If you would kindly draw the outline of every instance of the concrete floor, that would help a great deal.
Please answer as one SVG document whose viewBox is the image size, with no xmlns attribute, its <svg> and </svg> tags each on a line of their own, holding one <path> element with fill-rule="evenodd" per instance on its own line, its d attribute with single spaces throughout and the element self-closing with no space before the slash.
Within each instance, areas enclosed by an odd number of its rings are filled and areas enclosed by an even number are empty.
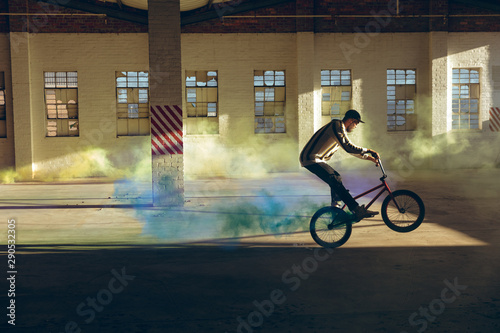
<svg viewBox="0 0 500 333">
<path fill-rule="evenodd" d="M 4 314 L 0 328 L 19 332 L 389 332 L 500 332 L 500 228 L 497 215 L 500 190 L 500 169 L 479 170 L 390 172 L 389 183 L 393 189 L 404 188 L 417 192 L 426 204 L 426 220 L 412 233 L 400 234 L 388 229 L 379 216 L 354 225 L 352 236 L 343 247 L 330 251 L 320 248 L 312 240 L 307 229 L 312 212 L 328 201 L 328 187 L 306 173 L 273 175 L 263 179 L 207 179 L 186 181 L 186 207 L 174 209 L 151 207 L 150 184 L 123 181 L 114 183 L 84 182 L 0 185 L 0 210 L 2 214 L 1 244 L 7 244 L 7 219 L 16 220 L 16 329 L 6 321 L 9 285 L 2 278 L 0 298 Z M 378 183 L 376 169 L 357 173 L 342 172 L 346 186 L 355 194 Z M 2 267 L 7 267 L 7 255 L 2 251 Z"/>
</svg>

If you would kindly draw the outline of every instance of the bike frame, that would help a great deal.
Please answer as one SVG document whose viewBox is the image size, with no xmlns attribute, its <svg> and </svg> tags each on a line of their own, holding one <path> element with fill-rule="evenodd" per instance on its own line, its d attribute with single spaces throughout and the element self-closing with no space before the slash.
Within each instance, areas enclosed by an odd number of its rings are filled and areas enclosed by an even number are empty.
<svg viewBox="0 0 500 333">
<path fill-rule="evenodd" d="M 379 158 L 378 162 L 380 167 L 383 174 L 384 175 L 380 178 L 381 184 L 370 189 L 354 197 L 352 197 L 356 200 L 366 195 L 379 189 L 381 189 L 379 193 L 365 206 L 368 209 L 383 193 L 387 191 L 389 194 L 397 209 L 400 210 L 400 208 L 397 203 L 392 194 L 392 192 L 390 188 L 385 179 L 387 178 L 387 174 L 386 174 L 381 161 Z M 341 209 L 345 209 L 346 205 L 344 204 L 343 208 Z"/>
</svg>

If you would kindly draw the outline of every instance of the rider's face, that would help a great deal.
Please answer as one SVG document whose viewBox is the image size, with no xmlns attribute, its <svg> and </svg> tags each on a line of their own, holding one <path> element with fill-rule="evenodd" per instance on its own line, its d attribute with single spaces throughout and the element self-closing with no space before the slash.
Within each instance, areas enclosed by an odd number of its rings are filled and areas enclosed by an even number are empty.
<svg viewBox="0 0 500 333">
<path fill-rule="evenodd" d="M 359 121 L 354 119 L 349 119 L 351 120 L 347 127 L 346 126 L 346 131 L 348 132 L 352 132 L 357 126 L 359 123 Z"/>
</svg>

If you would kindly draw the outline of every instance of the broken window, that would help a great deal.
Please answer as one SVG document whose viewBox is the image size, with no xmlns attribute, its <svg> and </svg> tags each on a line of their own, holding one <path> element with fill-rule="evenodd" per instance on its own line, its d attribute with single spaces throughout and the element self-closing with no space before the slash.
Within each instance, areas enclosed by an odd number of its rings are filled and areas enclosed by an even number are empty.
<svg viewBox="0 0 500 333">
<path fill-rule="evenodd" d="M 332 70 L 321 70 L 322 102 L 322 120 L 325 125 L 333 119 L 342 119 L 347 111 L 351 109 L 352 99 L 352 87 L 351 70 L 345 70 L 336 69 Z"/>
<path fill-rule="evenodd" d="M 46 109 L 46 137 L 79 136 L 78 107 L 78 89 L 77 72 L 44 72 L 45 101 Z"/>
<path fill-rule="evenodd" d="M 452 129 L 456 130 L 461 129 L 479 129 L 479 100 L 480 92 L 479 69 L 463 68 L 456 68 L 452 70 Z"/>
<path fill-rule="evenodd" d="M 126 71 L 121 72 L 116 72 L 117 117 L 117 136 L 144 136 L 150 134 L 149 105 L 149 81 L 148 72 L 140 71 Z"/>
<path fill-rule="evenodd" d="M 387 127 L 388 131 L 410 131 L 416 129 L 415 98 L 416 92 L 416 69 L 387 69 Z"/>
<path fill-rule="evenodd" d="M 186 109 L 187 117 L 185 120 L 187 134 L 219 134 L 218 103 L 218 75 L 217 71 L 186 71 L 185 96 L 186 94 Z"/>
<path fill-rule="evenodd" d="M 255 133 L 286 133 L 285 120 L 285 104 L 286 98 L 285 71 L 257 70 L 254 73 L 254 95 Z"/>
</svg>

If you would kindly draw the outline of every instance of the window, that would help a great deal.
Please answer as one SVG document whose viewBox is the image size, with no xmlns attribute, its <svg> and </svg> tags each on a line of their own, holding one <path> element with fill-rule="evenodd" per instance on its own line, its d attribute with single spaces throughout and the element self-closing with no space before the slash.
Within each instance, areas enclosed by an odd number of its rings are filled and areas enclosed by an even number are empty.
<svg viewBox="0 0 500 333">
<path fill-rule="evenodd" d="M 322 70 L 321 73 L 322 99 L 322 118 L 324 125 L 334 119 L 342 119 L 346 111 L 351 109 L 352 94 L 351 71 L 349 70 Z"/>
<path fill-rule="evenodd" d="M 479 69 L 469 69 L 461 68 L 452 70 L 452 129 L 479 129 L 479 98 L 480 94 L 479 73 Z"/>
<path fill-rule="evenodd" d="M 45 88 L 46 120 L 46 137 L 79 136 L 78 109 L 78 91 L 77 72 L 44 72 Z"/>
<path fill-rule="evenodd" d="M 186 134 L 219 134 L 218 104 L 218 75 L 217 71 L 186 71 L 186 103 L 187 107 Z"/>
<path fill-rule="evenodd" d="M 285 85 L 285 71 L 254 71 L 255 121 L 255 133 L 285 133 L 285 104 L 286 98 L 285 94 L 286 90 Z"/>
<path fill-rule="evenodd" d="M 388 131 L 410 131 L 416 129 L 415 98 L 416 92 L 416 69 L 387 69 L 387 127 Z"/>
<path fill-rule="evenodd" d="M 148 72 L 116 72 L 117 115 L 117 136 L 133 136 L 150 135 L 149 104 L 149 89 Z"/>
<path fill-rule="evenodd" d="M 0 138 L 5 138 L 7 137 L 6 128 L 6 110 L 5 91 L 5 87 L 4 72 L 0 72 Z"/>
</svg>

